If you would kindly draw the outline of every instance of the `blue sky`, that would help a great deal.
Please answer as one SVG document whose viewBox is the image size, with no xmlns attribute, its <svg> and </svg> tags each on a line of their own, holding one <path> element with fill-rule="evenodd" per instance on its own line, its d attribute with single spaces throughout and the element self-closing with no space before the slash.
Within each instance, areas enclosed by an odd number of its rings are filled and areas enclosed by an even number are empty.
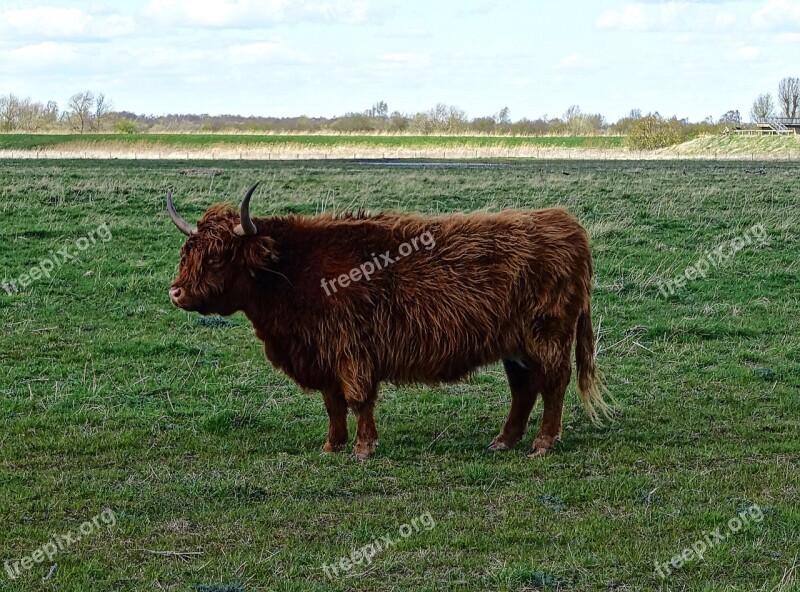
<svg viewBox="0 0 800 592">
<path fill-rule="evenodd" d="M 560 116 L 573 103 L 586 112 L 601 112 L 612 122 L 633 108 L 699 119 L 737 108 L 746 117 L 753 99 L 761 92 L 774 93 L 781 77 L 800 75 L 800 0 L 723 1 L 602 1 L 596 2 L 521 0 L 403 0 L 137 0 L 125 2 L 46 0 L 0 0 L 0 92 L 65 103 L 70 94 L 87 88 L 108 95 L 116 108 L 143 113 L 236 113 L 246 115 L 336 115 L 363 110 L 381 99 L 390 109 L 408 113 L 429 109 L 439 102 L 458 106 L 473 117 L 493 114 L 508 105 L 512 119 Z"/>
</svg>

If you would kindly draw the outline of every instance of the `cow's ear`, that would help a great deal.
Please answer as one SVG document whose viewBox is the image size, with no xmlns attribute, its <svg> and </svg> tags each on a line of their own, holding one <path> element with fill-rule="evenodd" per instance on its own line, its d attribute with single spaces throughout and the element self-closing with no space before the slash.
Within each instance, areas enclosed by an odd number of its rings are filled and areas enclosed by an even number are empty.
<svg viewBox="0 0 800 592">
<path fill-rule="evenodd" d="M 272 263 L 277 262 L 279 258 L 275 241 L 271 238 L 266 236 L 259 236 L 249 239 L 243 246 L 243 257 L 246 267 L 253 273 L 260 270 L 267 269 Z"/>
</svg>

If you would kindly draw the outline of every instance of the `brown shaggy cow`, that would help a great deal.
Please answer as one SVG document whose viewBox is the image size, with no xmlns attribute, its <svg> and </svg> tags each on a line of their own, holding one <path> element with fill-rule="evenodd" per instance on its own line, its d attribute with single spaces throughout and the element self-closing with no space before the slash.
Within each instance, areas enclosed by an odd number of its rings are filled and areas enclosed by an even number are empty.
<svg viewBox="0 0 800 592">
<path fill-rule="evenodd" d="M 256 185 L 247 192 L 239 213 L 224 204 L 211 205 L 194 228 L 177 215 L 169 192 L 166 203 L 172 220 L 188 238 L 182 249 L 179 273 L 168 294 L 172 302 L 180 308 L 205 314 L 229 315 L 243 310 L 263 342 L 267 358 L 304 389 L 321 390 L 330 422 L 325 452 L 341 451 L 348 439 L 346 418 L 349 408 L 357 416 L 356 457 L 363 459 L 374 454 L 378 438 L 373 415 L 380 382 L 435 384 L 458 380 L 483 365 L 502 360 L 511 390 L 511 411 L 501 431 L 491 444 L 490 450 L 507 450 L 522 438 L 538 394 L 544 399 L 543 422 L 528 454 L 537 456 L 552 450 L 560 435 L 563 400 L 571 373 L 571 349 L 575 341 L 578 391 L 593 422 L 608 410 L 598 390 L 591 316 L 592 259 L 587 235 L 578 222 L 563 209 L 525 210 L 436 216 L 391 213 L 250 218 L 248 205 Z"/>
</svg>

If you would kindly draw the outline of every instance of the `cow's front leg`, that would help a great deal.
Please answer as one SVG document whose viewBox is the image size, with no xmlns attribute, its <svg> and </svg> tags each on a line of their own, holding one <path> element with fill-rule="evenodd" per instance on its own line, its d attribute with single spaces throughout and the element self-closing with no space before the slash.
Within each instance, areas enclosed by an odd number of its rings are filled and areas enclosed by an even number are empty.
<svg viewBox="0 0 800 592">
<path fill-rule="evenodd" d="M 329 428 L 327 440 L 322 450 L 323 453 L 332 453 L 342 451 L 348 439 L 347 416 L 348 408 L 347 403 L 340 389 L 337 388 L 323 391 L 323 396 L 326 409 L 329 416 Z"/>
</svg>

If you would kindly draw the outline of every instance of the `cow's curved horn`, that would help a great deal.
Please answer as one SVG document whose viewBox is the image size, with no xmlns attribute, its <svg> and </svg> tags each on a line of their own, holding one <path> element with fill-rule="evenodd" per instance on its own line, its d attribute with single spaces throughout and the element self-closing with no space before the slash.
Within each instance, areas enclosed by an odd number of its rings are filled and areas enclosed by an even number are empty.
<svg viewBox="0 0 800 592">
<path fill-rule="evenodd" d="M 240 236 L 247 236 L 257 234 L 257 229 L 255 224 L 249 214 L 249 203 L 252 196 L 260 182 L 255 182 L 247 192 L 242 202 L 240 210 L 240 224 L 235 227 L 236 234 Z"/>
<path fill-rule="evenodd" d="M 176 210 L 172 198 L 172 192 L 171 190 L 167 192 L 166 200 L 167 198 L 167 208 L 171 219 L 178 229 L 187 236 L 191 236 L 197 233 L 197 228 L 184 220 L 181 217 Z"/>
</svg>

